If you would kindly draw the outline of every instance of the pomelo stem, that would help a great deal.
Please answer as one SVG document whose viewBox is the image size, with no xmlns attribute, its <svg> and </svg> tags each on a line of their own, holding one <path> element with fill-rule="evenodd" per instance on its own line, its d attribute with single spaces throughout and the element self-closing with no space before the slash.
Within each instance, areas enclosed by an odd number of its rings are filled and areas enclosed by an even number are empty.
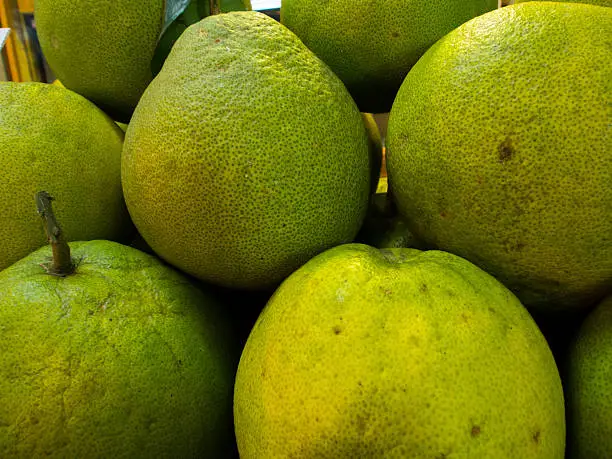
<svg viewBox="0 0 612 459">
<path fill-rule="evenodd" d="M 37 210 L 44 222 L 47 238 L 52 248 L 52 262 L 45 267 L 50 274 L 62 277 L 69 275 L 74 271 L 74 266 L 68 244 L 64 241 L 62 232 L 55 218 L 51 203 L 54 198 L 45 191 L 39 191 L 36 195 Z"/>
<path fill-rule="evenodd" d="M 210 4 L 210 15 L 215 15 L 220 14 L 221 10 L 220 4 L 220 0 L 209 0 Z"/>
</svg>

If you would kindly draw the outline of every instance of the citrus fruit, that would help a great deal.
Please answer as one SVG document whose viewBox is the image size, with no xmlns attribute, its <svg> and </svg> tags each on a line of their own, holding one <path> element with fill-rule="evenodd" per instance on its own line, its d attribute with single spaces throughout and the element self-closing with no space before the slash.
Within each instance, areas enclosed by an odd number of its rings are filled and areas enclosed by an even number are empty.
<svg viewBox="0 0 612 459">
<path fill-rule="evenodd" d="M 436 40 L 471 18 L 497 8 L 497 0 L 446 0 L 434 2 L 418 0 L 302 0 L 283 0 L 281 7 L 281 22 L 290 29 L 342 79 L 363 112 L 389 112 L 395 96 L 406 74 L 419 58 Z"/>
<path fill-rule="evenodd" d="M 430 247 L 452 252 L 467 259 L 498 278 L 518 296 L 527 307 L 544 311 L 573 310 L 590 307 L 609 293 L 612 280 L 612 146 L 610 134 L 612 86 L 609 39 L 612 34 L 612 9 L 579 3 L 533 2 L 508 6 L 473 19 L 444 37 L 428 50 L 406 77 L 390 113 L 387 142 L 387 168 L 398 207 L 416 237 Z"/>
<path fill-rule="evenodd" d="M 122 164 L 122 182 L 128 208 L 138 230 L 150 247 L 167 262 L 202 280 L 229 287 L 252 289 L 269 289 L 318 252 L 354 238 L 366 213 L 370 189 L 370 159 L 367 134 L 361 114 L 340 80 L 294 34 L 273 19 L 259 12 L 233 12 L 209 17 L 189 27 L 177 41 L 163 67 L 144 94 L 127 129 Z"/>
<path fill-rule="evenodd" d="M 310 260 L 282 283 L 259 317 L 247 341 L 239 363 L 234 392 L 234 417 L 238 449 L 242 459 L 278 457 L 320 458 L 358 457 L 363 458 L 424 458 L 463 457 L 509 459 L 523 458 L 560 459 L 564 458 L 565 428 L 563 395 L 560 379 L 552 354 L 532 318 L 516 297 L 495 279 L 467 261 L 445 252 L 410 249 L 377 250 L 363 244 L 348 244 L 330 249 Z"/>
<path fill-rule="evenodd" d="M 236 357 L 229 331 L 215 304 L 208 295 L 197 289 L 184 277 L 154 257 L 113 241 L 70 242 L 75 271 L 64 276 L 51 275 L 43 267 L 51 254 L 50 247 L 43 247 L 0 273 L 0 457 L 14 459 L 38 457 L 67 458 L 167 458 L 226 457 L 232 447 L 231 398 Z"/>
<path fill-rule="evenodd" d="M 568 431 L 571 459 L 606 459 L 612 450 L 612 383 L 610 376 L 612 369 L 612 297 L 608 297 L 593 310 L 582 324 L 571 347 L 568 362 L 567 395 L 568 401 Z"/>
<path fill-rule="evenodd" d="M 112 120 L 93 104 L 78 94 L 56 85 L 5 82 L 0 84 L 0 156 L 3 166 L 0 175 L 0 199 L 3 203 L 3 209 L 0 213 L 0 270 L 5 268 L 46 243 L 46 238 L 35 208 L 35 193 L 43 188 L 58 199 L 55 212 L 62 221 L 67 240 L 113 239 L 121 240 L 128 235 L 132 228 L 123 198 L 120 175 L 123 132 Z"/>
</svg>

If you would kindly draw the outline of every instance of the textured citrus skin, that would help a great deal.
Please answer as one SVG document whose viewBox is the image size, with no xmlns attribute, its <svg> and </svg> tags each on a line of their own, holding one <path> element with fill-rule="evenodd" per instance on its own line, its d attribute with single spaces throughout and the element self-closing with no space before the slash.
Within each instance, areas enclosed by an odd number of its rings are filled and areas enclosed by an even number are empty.
<svg viewBox="0 0 612 459">
<path fill-rule="evenodd" d="M 553 357 L 535 323 L 513 294 L 490 276 L 463 259 L 444 252 L 409 249 L 378 250 L 365 245 L 349 244 L 332 249 L 314 258 L 290 276 L 274 294 L 252 330 L 240 360 L 234 393 L 234 417 L 238 448 L 242 459 L 283 457 L 308 458 L 441 458 L 445 457 L 513 459 L 520 458 L 562 459 L 564 454 L 565 428 L 562 386 Z"/>
<path fill-rule="evenodd" d="M 247 288 L 267 288 L 275 285 L 318 252 L 353 239 L 365 214 L 370 186 L 368 139 L 361 115 L 341 81 L 288 30 L 268 16 L 255 12 L 236 12 L 210 17 L 188 28 L 175 44 L 163 68 L 145 92 L 128 127 L 122 161 L 122 181 L 128 209 L 140 233 L 156 253 L 174 265 L 198 278 L 227 286 Z"/>
<path fill-rule="evenodd" d="M 498 0 L 442 0 L 432 1 L 410 0 L 329 0 L 322 2 L 318 0 L 283 0 L 281 7 L 281 22 L 290 29 L 341 78 L 357 102 L 362 112 L 389 112 L 395 96 L 406 74 L 424 52 L 438 39 L 469 19 L 496 8 Z"/>
<path fill-rule="evenodd" d="M 468 22 L 438 41 L 409 73 L 391 110 L 388 128 L 388 171 L 399 208 L 416 237 L 430 246 L 462 256 L 498 278 L 517 295 L 526 306 L 546 310 L 586 307 L 600 301 L 612 283 L 612 146 L 610 134 L 612 85 L 609 39 L 612 34 L 612 9 L 576 3 L 535 2 L 501 8 Z"/>
<path fill-rule="evenodd" d="M 70 243 L 73 257 L 78 265 L 75 273 L 64 278 L 48 275 L 40 265 L 52 254 L 46 246 L 0 273 L 0 456 L 4 458 L 175 458 L 224 457 L 231 442 L 231 400 L 235 358 L 231 351 L 231 339 L 211 300 L 179 274 L 154 257 L 110 241 Z"/>
<path fill-rule="evenodd" d="M 569 459 L 603 459 L 608 458 L 612 449 L 612 297 L 608 297 L 590 314 L 582 325 L 570 352 L 567 389 L 568 399 L 568 431 L 571 448 Z"/>
<path fill-rule="evenodd" d="M 0 175 L 0 199 L 2 203 L 0 214 L 0 271 L 46 243 L 45 231 L 36 210 L 35 193 L 45 190 L 56 199 L 54 210 L 67 240 L 120 239 L 131 228 L 123 197 L 120 179 L 121 153 L 123 142 L 123 133 L 112 120 L 90 102 L 77 94 L 58 86 L 39 83 L 0 83 L 0 157 L 2 164 Z"/>
<path fill-rule="evenodd" d="M 36 28 L 44 55 L 57 78 L 68 88 L 84 96 L 95 103 L 115 119 L 127 123 L 142 93 L 152 78 L 151 61 L 163 23 L 165 11 L 165 0 L 78 0 L 35 0 Z"/>
</svg>

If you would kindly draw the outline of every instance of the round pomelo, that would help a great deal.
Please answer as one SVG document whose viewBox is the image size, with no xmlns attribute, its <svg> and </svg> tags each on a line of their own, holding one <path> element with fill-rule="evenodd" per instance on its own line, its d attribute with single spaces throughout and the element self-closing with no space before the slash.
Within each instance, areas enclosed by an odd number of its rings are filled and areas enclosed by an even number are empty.
<svg viewBox="0 0 612 459">
<path fill-rule="evenodd" d="M 93 104 L 81 96 L 60 86 L 37 83 L 0 83 L 0 156 L 3 166 L 0 172 L 0 200 L 4 203 L 0 216 L 0 270 L 5 268 L 46 243 L 44 229 L 36 212 L 35 195 L 39 190 L 46 190 L 56 198 L 56 215 L 61 220 L 66 239 L 70 241 L 79 240 L 104 239 L 121 240 L 132 228 L 123 198 L 120 175 L 123 132 L 112 120 Z"/>
<path fill-rule="evenodd" d="M 0 457 L 16 459 L 39 457 L 64 458 L 174 458 L 227 457 L 233 443 L 231 414 L 233 378 L 237 358 L 226 323 L 210 297 L 190 284 L 188 280 L 155 257 L 113 242 L 99 241 L 70 243 L 76 272 L 63 277 L 49 275 L 42 266 L 52 253 L 49 247 L 42 248 L 0 273 Z"/>
<path fill-rule="evenodd" d="M 127 122 L 144 90 L 152 79 L 151 61 L 164 23 L 166 0 L 78 0 L 35 0 L 36 29 L 44 55 L 54 73 L 66 87 L 86 97 L 118 121 Z"/>
<path fill-rule="evenodd" d="M 279 282 L 318 252 L 354 239 L 366 212 L 370 190 L 370 158 L 367 134 L 361 114 L 341 81 L 294 34 L 273 19 L 259 12 L 234 12 L 206 18 L 186 30 L 177 41 L 163 67 L 144 94 L 127 129 L 122 164 L 122 181 L 128 208 L 138 230 L 150 247 L 168 262 L 199 279 L 228 287 L 267 289 L 277 286 Z"/>
<path fill-rule="evenodd" d="M 318 0 L 283 0 L 281 7 L 281 22 L 291 30 L 343 80 L 362 111 L 375 113 L 388 112 L 402 81 L 411 67 L 435 41 L 469 19 L 494 9 L 498 6 L 498 0 L 449 0 L 435 1 L 413 0 L 329 0 L 322 2 Z"/>
<path fill-rule="evenodd" d="M 607 459 L 612 449 L 612 304 L 612 297 L 608 297 L 592 311 L 582 324 L 569 354 L 567 391 L 568 403 L 568 437 L 572 459 Z"/>
<path fill-rule="evenodd" d="M 509 459 L 560 459 L 564 458 L 565 430 L 563 395 L 559 375 L 547 343 L 530 316 L 513 294 L 487 273 L 457 256 L 439 251 L 421 252 L 415 249 L 378 250 L 364 245 L 347 243 L 318 255 L 286 279 L 269 301 L 250 334 L 239 363 L 234 392 L 234 419 L 239 452 L 243 459 L 279 457 L 320 458 L 380 458 L 389 457 L 422 458 L 463 457 Z"/>
<path fill-rule="evenodd" d="M 505 7 L 471 20 L 436 42 L 410 71 L 399 92 L 390 115 L 387 142 L 387 165 L 398 207 L 416 237 L 431 247 L 452 252 L 473 262 L 503 282 L 528 306 L 544 312 L 585 308 L 603 299 L 612 284 L 612 146 L 609 127 L 612 119 L 612 67 L 610 63 L 610 38 L 612 34 L 612 9 L 577 3 L 534 2 Z"/>
</svg>

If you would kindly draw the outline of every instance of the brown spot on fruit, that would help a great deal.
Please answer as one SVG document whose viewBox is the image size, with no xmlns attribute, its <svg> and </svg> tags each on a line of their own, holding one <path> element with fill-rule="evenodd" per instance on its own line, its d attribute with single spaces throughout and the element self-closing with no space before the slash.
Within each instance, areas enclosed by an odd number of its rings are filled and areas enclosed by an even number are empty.
<svg viewBox="0 0 612 459">
<path fill-rule="evenodd" d="M 337 325 L 332 328 L 332 329 L 334 333 L 335 334 L 337 335 L 341 333 L 342 330 L 340 326 Z"/>
<path fill-rule="evenodd" d="M 476 425 L 474 425 L 471 430 L 471 436 L 474 438 L 480 435 L 481 431 L 480 427 Z"/>
<path fill-rule="evenodd" d="M 540 442 L 540 437 L 541 433 L 538 429 L 532 436 L 532 441 L 533 439 L 534 443 L 539 444 Z"/>
<path fill-rule="evenodd" d="M 501 162 L 506 162 L 510 160 L 514 156 L 515 152 L 514 146 L 512 141 L 510 137 L 506 137 L 506 139 L 499 145 L 498 150 L 498 157 Z"/>
</svg>

